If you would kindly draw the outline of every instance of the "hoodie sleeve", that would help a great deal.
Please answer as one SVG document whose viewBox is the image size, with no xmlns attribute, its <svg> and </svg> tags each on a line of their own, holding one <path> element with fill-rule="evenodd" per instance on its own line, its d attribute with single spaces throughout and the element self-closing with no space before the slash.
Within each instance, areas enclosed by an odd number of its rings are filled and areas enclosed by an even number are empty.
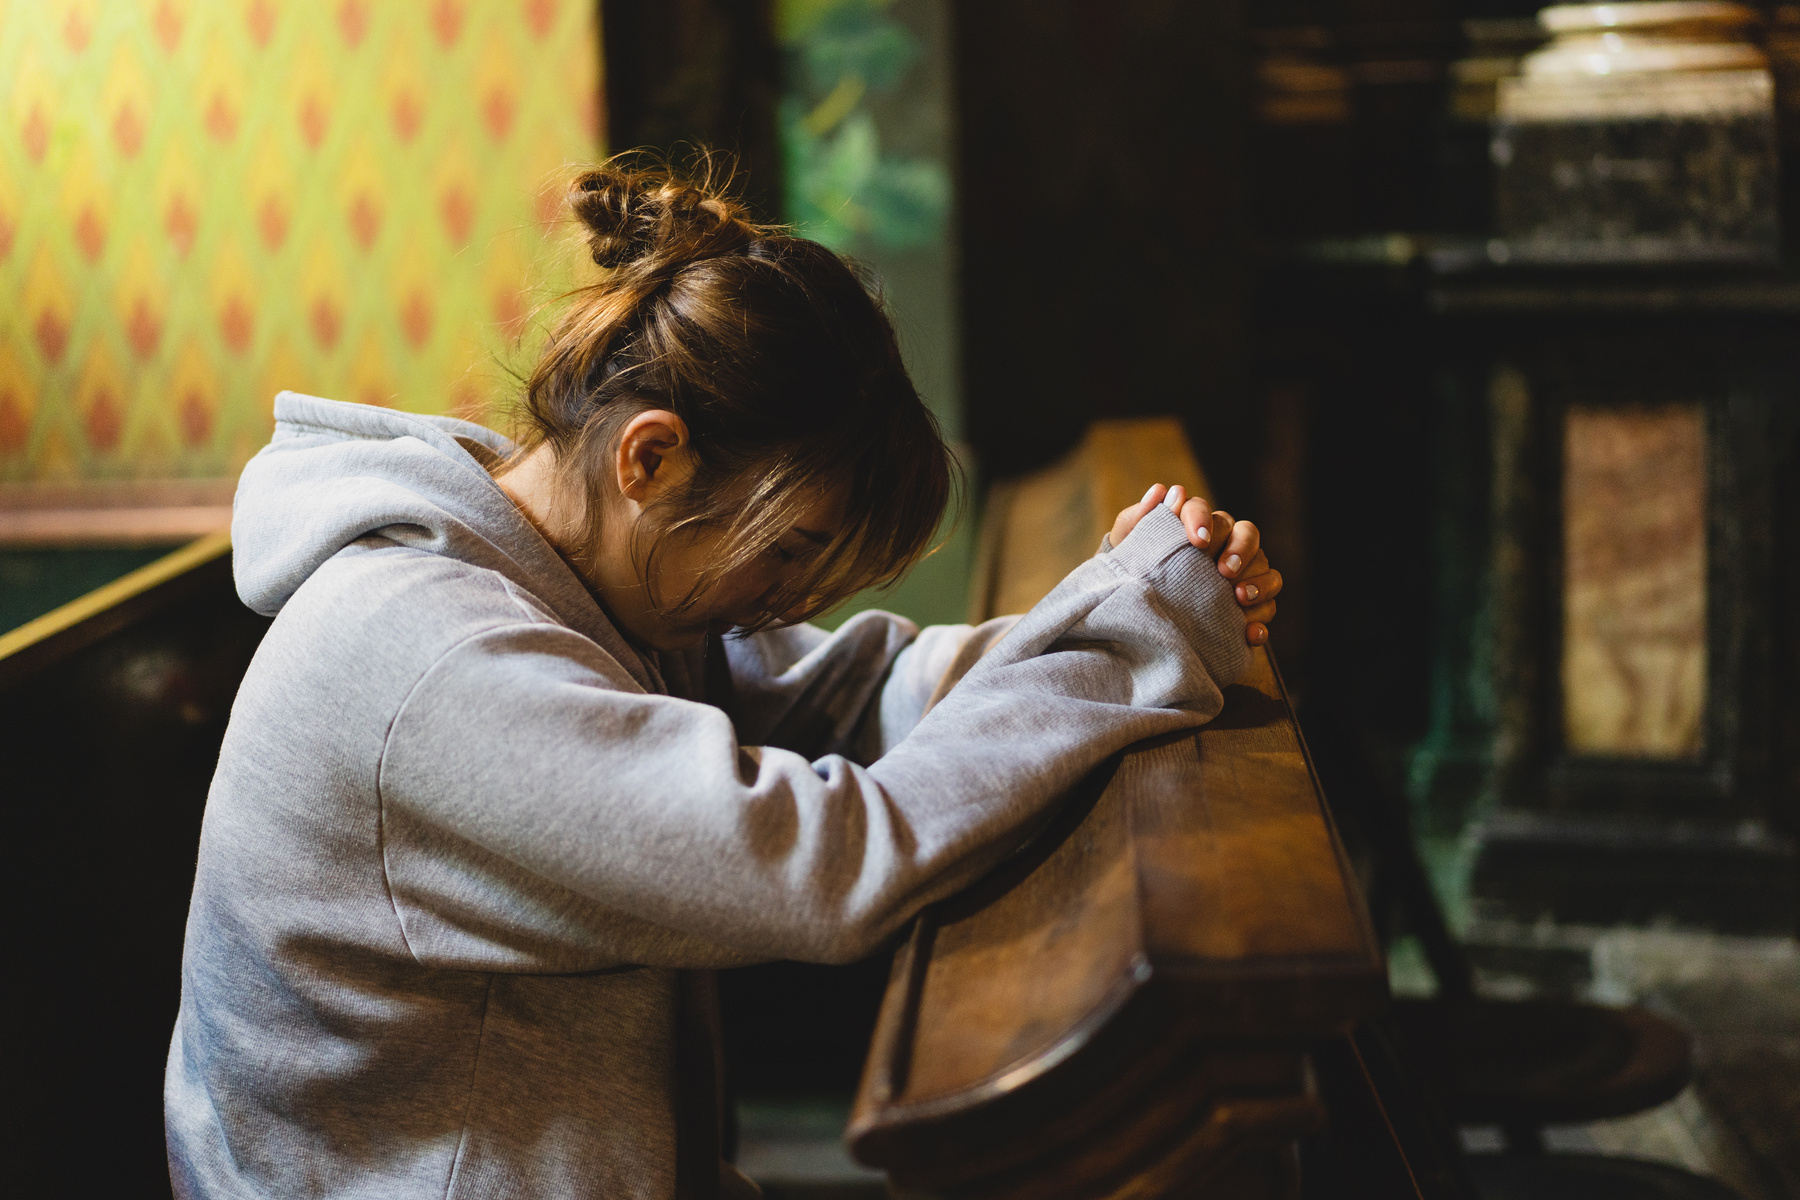
<svg viewBox="0 0 1800 1200">
<path fill-rule="evenodd" d="M 854 615 L 833 633 L 810 625 L 781 628 L 724 643 L 734 692 L 727 706 L 741 742 L 789 749 L 813 759 L 835 752 L 866 766 L 888 751 L 916 725 L 932 702 L 960 678 L 1019 618 L 1004 617 L 978 625 L 920 626 L 896 614 L 873 610 Z"/>
<path fill-rule="evenodd" d="M 923 905 L 965 886 L 1011 850 L 1049 806 L 1106 757 L 1141 739 L 1209 721 L 1249 662 L 1241 612 L 1210 557 L 1190 548 L 1177 518 L 1157 508 L 1120 547 L 1084 563 L 991 648 L 904 738 L 866 767 L 836 752 L 813 758 L 776 745 L 744 746 L 724 711 L 671 697 L 620 692 L 608 684 L 604 653 L 572 631 L 546 624 L 493 628 L 462 641 L 433 665 L 394 718 L 379 773 L 385 861 L 395 906 L 413 953 L 425 964 L 554 971 L 581 945 L 580 961 L 702 966 L 769 958 L 843 962 L 867 954 Z"/>
</svg>

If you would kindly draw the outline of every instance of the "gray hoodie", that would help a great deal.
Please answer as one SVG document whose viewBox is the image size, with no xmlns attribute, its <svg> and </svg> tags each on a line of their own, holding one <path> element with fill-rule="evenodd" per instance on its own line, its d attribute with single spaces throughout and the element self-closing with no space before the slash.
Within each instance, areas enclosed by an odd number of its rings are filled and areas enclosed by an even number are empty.
<svg viewBox="0 0 1800 1200">
<path fill-rule="evenodd" d="M 1158 507 L 1122 545 L 1084 564 L 1017 624 L 923 629 L 887 613 L 861 613 L 831 635 L 807 625 L 722 642 L 731 688 L 707 690 L 705 652 L 654 655 L 631 645 L 465 447 L 508 452 L 506 439 L 476 425 L 282 393 L 274 439 L 244 470 L 232 521 L 237 589 L 250 607 L 275 616 L 237 695 L 204 817 L 165 1092 L 168 1151 L 178 1197 L 305 1197 L 671 1197 L 677 1189 L 676 1011 L 682 971 L 786 958 L 838 963 L 871 953 L 921 907 L 964 886 L 1005 855 L 1084 773 L 1132 741 L 1207 721 L 1248 662 L 1241 613 L 1211 560 L 1188 546 L 1177 518 Z"/>
</svg>

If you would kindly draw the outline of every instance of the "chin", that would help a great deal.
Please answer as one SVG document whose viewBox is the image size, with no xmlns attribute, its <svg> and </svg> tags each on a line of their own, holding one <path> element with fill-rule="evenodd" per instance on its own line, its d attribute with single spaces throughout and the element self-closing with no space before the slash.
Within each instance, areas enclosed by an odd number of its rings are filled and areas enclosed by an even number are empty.
<svg viewBox="0 0 1800 1200">
<path fill-rule="evenodd" d="M 730 619 L 714 619 L 692 624 L 665 628 L 650 634 L 640 635 L 642 641 L 658 652 L 671 652 L 691 650 L 703 646 L 711 634 L 723 635 L 740 626 L 743 622 Z"/>
<path fill-rule="evenodd" d="M 651 648 L 658 652 L 666 653 L 692 650 L 703 646 L 707 637 L 707 630 L 703 627 L 697 630 L 685 630 L 673 631 L 659 635 L 649 641 Z"/>
<path fill-rule="evenodd" d="M 711 631 L 711 623 L 691 625 L 662 630 L 646 639 L 654 650 L 661 652 L 673 652 L 691 650 L 704 645 Z"/>
</svg>

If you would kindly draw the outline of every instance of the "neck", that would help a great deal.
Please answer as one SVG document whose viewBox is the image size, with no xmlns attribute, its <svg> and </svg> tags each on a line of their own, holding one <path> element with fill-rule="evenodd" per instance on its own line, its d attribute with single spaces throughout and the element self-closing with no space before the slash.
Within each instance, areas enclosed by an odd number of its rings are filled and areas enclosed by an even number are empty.
<svg viewBox="0 0 1800 1200">
<path fill-rule="evenodd" d="M 555 548 L 566 553 L 564 543 L 579 515 L 570 513 L 566 495 L 567 490 L 558 472 L 554 452 L 548 444 L 543 444 L 508 465 L 495 475 L 496 482 L 538 532 Z"/>
<path fill-rule="evenodd" d="M 552 448 L 544 443 L 496 475 L 496 482 L 531 524 L 588 589 L 622 635 L 639 646 L 648 645 L 640 627 L 650 606 L 629 551 L 630 516 L 618 510 L 630 504 L 619 496 L 619 503 L 603 511 L 599 523 L 588 521 L 587 499 L 560 471 Z"/>
</svg>

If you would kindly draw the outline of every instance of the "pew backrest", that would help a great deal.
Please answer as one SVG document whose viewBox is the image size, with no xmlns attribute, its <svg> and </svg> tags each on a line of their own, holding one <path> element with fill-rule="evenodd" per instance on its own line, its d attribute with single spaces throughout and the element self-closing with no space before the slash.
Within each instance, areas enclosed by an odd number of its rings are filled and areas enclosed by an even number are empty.
<svg viewBox="0 0 1800 1200">
<path fill-rule="evenodd" d="M 847 1135 L 853 1154 L 903 1185 L 949 1197 L 1156 1195 L 1211 1175 L 1228 1195 L 1232 1172 L 1250 1172 L 1254 1191 L 1290 1169 L 1294 1139 L 1323 1120 L 1308 1074 L 1307 1048 L 1385 1005 L 1384 965 L 1271 655 L 1258 649 L 1250 678 L 1230 688 L 1222 715 L 1198 731 L 1137 746 L 1090 779 L 1032 844 L 971 890 L 922 913 L 896 960 Z"/>
</svg>

